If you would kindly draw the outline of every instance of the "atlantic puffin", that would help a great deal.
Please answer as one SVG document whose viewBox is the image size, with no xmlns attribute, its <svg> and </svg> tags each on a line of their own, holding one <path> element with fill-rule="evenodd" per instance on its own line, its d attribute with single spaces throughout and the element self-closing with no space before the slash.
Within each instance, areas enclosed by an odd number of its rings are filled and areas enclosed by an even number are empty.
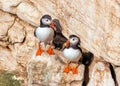
<svg viewBox="0 0 120 86">
<path fill-rule="evenodd" d="M 66 40 L 65 47 L 62 52 L 63 56 L 68 60 L 64 69 L 64 72 L 67 73 L 71 70 L 72 70 L 73 74 L 78 74 L 78 70 L 77 69 L 79 61 L 82 57 L 82 49 L 78 46 L 80 46 L 80 38 L 78 36 L 74 35 L 70 35 L 68 40 L 67 41 Z M 75 63 L 72 69 L 70 66 L 71 61 L 73 63 Z"/>
<path fill-rule="evenodd" d="M 41 55 L 43 51 L 41 47 L 40 48 L 40 44 L 42 41 L 45 45 L 46 46 L 48 44 L 50 44 L 50 46 L 47 51 L 49 53 L 47 54 L 53 55 L 54 53 L 53 49 L 52 48 L 52 42 L 51 41 L 53 40 L 54 36 L 54 22 L 53 24 L 52 19 L 50 15 L 46 14 L 47 15 L 43 15 L 40 20 L 40 26 L 35 29 L 34 34 L 37 38 L 39 41 L 38 45 L 38 49 L 36 53 L 36 57 L 37 56 Z"/>
<path fill-rule="evenodd" d="M 58 19 L 53 19 L 54 25 L 55 35 L 53 40 L 52 43 L 55 49 L 61 50 L 63 46 L 63 45 L 67 40 L 67 39 L 62 33 L 62 28 Z"/>
</svg>

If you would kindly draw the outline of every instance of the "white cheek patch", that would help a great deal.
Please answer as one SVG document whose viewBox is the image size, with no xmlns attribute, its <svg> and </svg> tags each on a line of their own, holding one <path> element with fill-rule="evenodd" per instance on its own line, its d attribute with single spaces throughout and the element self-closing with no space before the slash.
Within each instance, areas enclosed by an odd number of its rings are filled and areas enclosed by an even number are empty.
<svg viewBox="0 0 120 86">
<path fill-rule="evenodd" d="M 73 44 L 77 44 L 78 43 L 78 39 L 75 37 L 74 37 L 70 39 L 70 43 Z M 74 40 L 73 41 L 73 39 L 74 39 Z"/>
<path fill-rule="evenodd" d="M 44 18 L 43 20 L 42 18 L 42 23 L 45 25 L 50 25 L 51 21 L 46 18 Z M 46 21 L 47 20 L 49 21 Z"/>
</svg>

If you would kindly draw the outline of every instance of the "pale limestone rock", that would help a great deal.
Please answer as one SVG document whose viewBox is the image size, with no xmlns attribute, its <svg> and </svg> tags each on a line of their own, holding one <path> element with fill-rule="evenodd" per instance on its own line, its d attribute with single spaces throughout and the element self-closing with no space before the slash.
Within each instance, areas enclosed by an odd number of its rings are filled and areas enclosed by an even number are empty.
<svg viewBox="0 0 120 86">
<path fill-rule="evenodd" d="M 17 61 L 16 61 L 15 57 L 12 56 L 10 51 L 7 49 L 0 47 L 0 69 L 3 70 L 4 69 L 5 70 L 9 70 L 14 71 L 15 70 L 17 65 Z M 2 67 L 2 68 L 1 69 L 1 67 Z"/>
<path fill-rule="evenodd" d="M 40 13 L 36 8 L 35 6 L 30 3 L 26 2 L 24 2 L 20 4 L 17 8 L 17 13 L 18 17 L 20 17 L 23 21 L 25 18 L 26 21 L 35 26 L 39 25 L 40 19 Z M 21 14 L 22 14 L 22 15 L 21 16 Z"/>
<path fill-rule="evenodd" d="M 55 55 L 51 55 L 51 56 L 45 53 L 44 52 L 41 56 L 37 56 L 37 57 L 34 56 L 28 63 L 27 69 L 28 75 L 28 86 L 37 86 L 35 85 L 40 86 L 38 85 L 44 86 L 42 85 L 49 86 L 81 86 L 83 79 L 84 65 L 81 64 L 80 66 L 79 64 L 78 71 L 79 72 L 77 76 L 75 73 L 75 75 L 71 72 L 67 74 L 63 72 L 65 64 L 66 63 L 62 63 L 64 62 L 60 60 L 60 58 Z"/>
<path fill-rule="evenodd" d="M 25 37 L 25 31 L 23 26 L 17 21 L 13 23 L 15 24 L 10 28 L 8 32 L 9 42 L 13 44 L 14 43 L 19 43 L 23 42 L 23 41 Z M 18 33 L 19 33 L 19 34 L 18 35 Z"/>
<path fill-rule="evenodd" d="M 25 84 L 27 84 L 26 73 L 26 66 L 27 62 L 30 58 L 31 55 L 33 55 L 33 52 L 35 48 L 34 49 L 36 41 L 36 40 L 34 36 L 34 28 L 36 28 L 27 23 L 19 19 L 18 17 L 8 13 L 1 11 L 0 10 L 1 15 L 0 16 L 0 30 L 1 28 L 0 33 L 0 70 L 4 70 L 15 71 L 19 72 L 20 76 L 22 76 L 25 80 Z"/>
<path fill-rule="evenodd" d="M 46 0 L 8 0 L 1 0 L 0 3 L 0 9 L 1 9 L 9 13 L 15 14 L 20 18 L 25 21 L 34 26 L 38 26 L 39 24 L 40 17 L 44 14 L 49 14 L 54 18 L 58 18 L 62 24 L 64 34 L 68 37 L 69 34 L 77 34 L 81 39 L 82 43 L 81 45 L 88 50 L 93 52 L 94 53 L 96 57 L 102 57 L 107 61 L 112 63 L 116 65 L 120 65 L 120 56 L 119 58 L 120 52 L 120 40 L 119 42 L 120 36 L 120 1 L 118 0 L 103 0 L 99 1 L 94 0 L 90 1 L 86 0 L 73 0 L 75 1 L 67 0 L 60 1 L 58 0 L 57 1 L 51 0 L 52 1 Z"/>
<path fill-rule="evenodd" d="M 109 66 L 109 64 L 103 61 L 98 61 L 93 64 L 92 65 L 90 68 L 92 68 L 89 70 L 92 70 L 88 73 L 91 73 L 89 75 L 91 76 L 89 76 L 90 78 L 89 82 L 87 86 L 115 86 L 115 83 L 112 77 L 111 72 Z"/>
<path fill-rule="evenodd" d="M 8 12 L 15 14 L 16 12 L 16 7 L 23 1 L 21 0 L 8 0 L 10 1 L 6 0 L 0 0 L 0 9 L 1 9 Z"/>
<path fill-rule="evenodd" d="M 0 40 L 1 40 L 6 37 L 8 30 L 14 23 L 14 21 L 15 17 L 12 15 L 8 13 L 2 12 L 0 9 Z"/>
<path fill-rule="evenodd" d="M 25 67 L 26 62 L 33 53 L 34 47 L 36 42 L 33 31 L 35 30 L 33 29 L 34 27 L 25 22 L 22 21 L 18 18 L 17 17 L 10 14 L 6 13 L 2 11 L 0 11 L 1 15 L 0 16 L 0 30 L 1 28 L 0 33 L 0 52 L 2 52 L 2 49 L 5 49 L 6 53 L 8 52 L 12 60 L 12 56 L 16 61 L 20 61 L 19 62 L 21 61 L 22 64 L 23 62 Z M 4 61 L 1 61 L 1 65 L 2 63 L 3 65 L 6 59 L 5 60 L 1 57 L 6 57 L 4 56 L 4 52 L 3 55 L 0 57 L 4 60 Z M 8 64 L 9 66 L 10 64 L 9 62 L 7 65 L 6 63 L 6 68 Z M 9 71 L 11 67 L 12 68 L 11 66 L 9 69 Z M 16 64 L 15 66 L 17 67 Z M 14 66 L 13 68 L 15 69 Z"/>
<path fill-rule="evenodd" d="M 120 66 L 120 35 L 120 1 L 118 0 L 87 0 L 72 0 L 74 1 L 68 0 L 0 0 L 0 53 L 0 70 L 4 69 L 7 70 L 16 70 L 24 74 L 26 69 L 26 64 L 27 62 L 33 54 L 34 46 L 35 48 L 37 42 L 35 37 L 33 33 L 36 26 L 39 26 L 39 21 L 42 15 L 46 14 L 50 14 L 53 18 L 58 18 L 60 21 L 63 28 L 63 32 L 66 37 L 70 34 L 77 34 L 81 39 L 81 46 L 86 49 L 92 52 L 93 52 L 96 57 L 102 57 L 107 61 L 114 64 Z M 49 83 L 53 85 L 56 83 Z M 111 76 L 107 73 L 109 77 Z M 74 82 L 77 83 L 81 83 L 79 82 Z M 13 64 L 12 62 L 8 61 L 13 61 Z M 70 83 L 73 84 L 75 83 Z"/>
</svg>

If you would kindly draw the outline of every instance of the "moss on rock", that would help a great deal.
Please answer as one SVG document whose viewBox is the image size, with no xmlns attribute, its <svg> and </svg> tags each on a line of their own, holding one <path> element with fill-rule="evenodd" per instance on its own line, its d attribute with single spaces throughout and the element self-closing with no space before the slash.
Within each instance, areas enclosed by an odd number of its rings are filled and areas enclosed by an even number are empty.
<svg viewBox="0 0 120 86">
<path fill-rule="evenodd" d="M 0 75 L 0 86 L 21 86 L 21 85 L 23 82 L 23 80 L 19 80 L 12 78 L 16 75 L 15 74 L 11 72 L 8 72 L 4 71 L 6 72 L 1 72 Z"/>
</svg>

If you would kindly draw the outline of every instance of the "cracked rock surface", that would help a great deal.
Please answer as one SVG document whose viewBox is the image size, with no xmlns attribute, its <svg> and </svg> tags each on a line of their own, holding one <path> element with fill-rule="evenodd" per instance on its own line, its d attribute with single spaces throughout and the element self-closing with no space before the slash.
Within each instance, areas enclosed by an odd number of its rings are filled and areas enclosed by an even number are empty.
<svg viewBox="0 0 120 86">
<path fill-rule="evenodd" d="M 100 61 L 94 60 L 94 61 L 91 65 L 89 73 L 90 77 L 89 75 L 90 78 L 87 86 L 117 86 L 115 83 L 115 82 L 111 74 L 110 67 L 109 63 L 108 63 L 104 61 Z"/>
<path fill-rule="evenodd" d="M 51 56 L 45 53 L 44 53 L 40 56 L 34 57 L 34 59 L 31 59 L 29 62 L 27 67 L 28 75 L 29 82 L 28 83 L 29 86 L 81 86 L 83 81 L 84 65 L 80 64 L 78 67 L 78 74 L 72 74 L 71 70 L 68 74 L 63 72 L 65 65 L 65 63 L 64 63 L 59 60 L 61 58 L 55 55 L 51 55 Z"/>
<path fill-rule="evenodd" d="M 119 42 L 120 36 L 120 11 L 120 5 L 119 0 L 105 0 L 97 1 L 95 0 L 91 1 L 83 0 L 85 1 L 80 0 L 70 1 L 71 0 L 58 1 L 50 0 L 52 1 L 46 0 L 21 0 L 8 0 L 10 1 L 5 0 L 1 0 L 0 3 L 0 9 L 8 13 L 6 16 L 7 20 L 3 18 L 2 22 L 3 21 L 7 21 L 5 23 L 8 21 L 9 23 L 4 26 L 5 27 L 6 26 L 4 33 L 7 31 L 7 27 L 10 25 L 16 16 L 21 19 L 25 21 L 29 24 L 33 26 L 38 26 L 40 17 L 44 14 L 50 14 L 52 17 L 57 18 L 62 22 L 62 25 L 64 29 L 63 31 L 66 36 L 67 36 L 70 34 L 76 34 L 80 37 L 82 42 L 82 46 L 88 50 L 92 51 L 95 55 L 97 57 L 101 57 L 105 59 L 107 61 L 112 63 L 116 65 L 120 65 L 120 56 L 119 58 L 120 52 L 120 40 Z M 8 20 L 9 14 L 14 14 L 15 16 L 9 18 Z M 21 27 L 18 28 L 22 28 L 22 25 Z"/>
<path fill-rule="evenodd" d="M 0 70 L 19 71 L 22 77 L 26 77 L 26 67 L 27 63 L 34 53 L 37 41 L 35 37 L 34 36 L 34 29 L 39 26 L 39 21 L 42 15 L 45 14 L 49 14 L 54 18 L 58 18 L 60 21 L 63 28 L 63 32 L 66 37 L 67 37 L 71 34 L 75 34 L 79 36 L 81 39 L 81 46 L 87 50 L 92 52 L 95 56 L 95 58 L 99 58 L 99 57 L 104 59 L 104 61 L 108 62 L 119 68 L 120 64 L 120 11 L 120 1 L 118 0 L 87 0 L 61 0 L 63 1 L 57 0 L 5 0 L 0 0 Z M 116 75 L 119 75 L 119 73 L 116 69 Z M 118 76 L 117 80 L 120 84 Z M 93 73 L 89 73 L 93 75 L 95 74 Z"/>
</svg>

